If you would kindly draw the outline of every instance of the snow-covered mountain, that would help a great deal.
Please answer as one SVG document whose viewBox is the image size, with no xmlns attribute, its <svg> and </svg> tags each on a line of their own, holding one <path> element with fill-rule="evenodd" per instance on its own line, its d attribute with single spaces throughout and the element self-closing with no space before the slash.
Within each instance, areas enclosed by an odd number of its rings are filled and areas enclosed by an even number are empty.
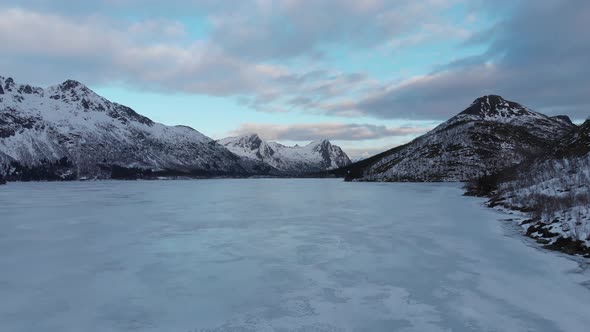
<svg viewBox="0 0 590 332">
<path fill-rule="evenodd" d="M 528 212 L 519 223 L 524 229 L 527 234 L 554 249 L 562 250 L 574 254 L 582 254 L 590 257 L 590 119 L 563 138 L 547 153 L 531 161 L 524 164 L 507 174 L 503 174 L 494 185 L 490 194 L 490 205 L 503 207 L 508 209 Z"/>
<path fill-rule="evenodd" d="M 426 134 L 405 145 L 397 147 L 364 161 L 354 164 L 346 170 L 348 180 L 373 181 L 466 181 L 516 165 L 533 155 L 541 153 L 577 127 L 565 116 L 550 117 L 533 111 L 517 103 L 505 100 L 501 96 L 490 95 L 478 98 L 466 109 Z"/>
<path fill-rule="evenodd" d="M 44 89 L 26 84 L 18 84 L 11 78 L 0 77 L 0 175 L 12 180 L 27 179 L 71 179 L 79 177 L 96 177 L 100 178 L 133 176 L 139 173 L 205 175 L 240 175 L 268 173 L 272 169 L 263 163 L 241 158 L 194 129 L 184 126 L 168 126 L 154 122 L 125 106 L 111 102 L 98 95 L 79 82 L 69 80 L 61 84 Z"/>
<path fill-rule="evenodd" d="M 351 161 L 341 148 L 332 144 L 327 140 L 323 140 L 315 141 L 307 145 L 290 147 L 274 142 L 268 142 L 263 140 L 256 134 L 250 134 L 241 136 L 222 139 L 218 141 L 221 144 L 237 155 L 254 160 L 263 162 L 282 172 L 295 175 L 318 172 L 337 168 L 349 165 Z"/>
</svg>

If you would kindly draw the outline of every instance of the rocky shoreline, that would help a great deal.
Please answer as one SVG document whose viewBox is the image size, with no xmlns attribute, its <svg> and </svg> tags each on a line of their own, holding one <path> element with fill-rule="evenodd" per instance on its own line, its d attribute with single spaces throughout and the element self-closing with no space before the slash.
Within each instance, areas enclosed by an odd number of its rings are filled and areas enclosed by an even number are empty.
<svg viewBox="0 0 590 332">
<path fill-rule="evenodd" d="M 488 198 L 484 206 L 503 212 L 508 213 L 516 217 L 508 219 L 521 229 L 521 234 L 534 240 L 543 248 L 585 258 L 590 258 L 590 248 L 588 241 L 584 241 L 567 236 L 563 229 L 564 222 L 558 218 L 551 220 L 547 220 L 540 216 L 541 212 L 531 207 L 524 208 L 507 204 L 503 198 L 499 197 L 498 193 L 494 192 L 484 195 L 480 195 L 467 189 L 464 196 L 471 196 Z"/>
</svg>

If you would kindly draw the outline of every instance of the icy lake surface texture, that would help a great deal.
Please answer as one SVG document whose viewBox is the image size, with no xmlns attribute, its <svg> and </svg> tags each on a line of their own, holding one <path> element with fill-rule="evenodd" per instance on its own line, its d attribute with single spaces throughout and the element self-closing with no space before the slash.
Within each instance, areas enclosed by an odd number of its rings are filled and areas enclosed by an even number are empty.
<svg viewBox="0 0 590 332">
<path fill-rule="evenodd" d="M 339 180 L 252 179 L 246 180 L 221 180 L 52 183 L 11 183 L 0 188 L 0 331 L 76 331 L 428 331 L 588 331 L 590 324 L 589 274 L 579 264 L 561 254 L 543 251 L 518 234 L 506 219 L 510 216 L 484 208 L 481 199 L 462 197 L 461 185 L 346 183 Z"/>
</svg>

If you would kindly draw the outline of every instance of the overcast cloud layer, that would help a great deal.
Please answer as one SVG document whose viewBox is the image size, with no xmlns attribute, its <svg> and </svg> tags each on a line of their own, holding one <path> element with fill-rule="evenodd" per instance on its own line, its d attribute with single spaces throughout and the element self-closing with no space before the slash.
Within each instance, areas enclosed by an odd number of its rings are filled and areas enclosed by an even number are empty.
<svg viewBox="0 0 590 332">
<path fill-rule="evenodd" d="M 53 85 L 69 77 L 97 85 L 123 84 L 127 87 L 167 93 L 180 92 L 236 98 L 241 105 L 263 112 L 304 112 L 351 118 L 444 120 L 462 110 L 481 94 L 496 93 L 548 114 L 567 114 L 576 119 L 586 118 L 590 113 L 590 41 L 586 34 L 590 17 L 590 2 L 561 0 L 484 1 L 448 0 L 248 0 L 244 1 L 172 0 L 163 5 L 158 1 L 120 0 L 84 1 L 0 0 L 0 76 L 13 75 L 19 81 Z M 437 65 L 428 73 L 410 78 L 384 75 L 378 79 L 369 73 L 333 67 L 328 59 L 330 48 L 338 48 L 345 56 L 357 51 L 383 52 L 435 41 L 442 38 L 460 39 L 464 45 L 459 48 L 480 47 L 484 52 Z M 344 140 L 359 140 L 404 135 L 407 128 L 392 129 L 374 125 L 347 125 L 330 123 L 271 127 L 265 125 L 245 124 L 234 132 L 261 131 L 270 139 L 309 139 L 320 136 Z M 497 23 L 478 30 L 466 30 L 444 13 L 454 6 L 464 4 L 474 21 L 486 16 Z M 186 22 L 196 18 L 206 23 L 198 32 Z"/>
<path fill-rule="evenodd" d="M 545 0 L 541 1 L 524 1 L 513 16 L 499 22 L 490 30 L 478 32 L 465 43 L 489 45 L 486 52 L 478 56 L 458 60 L 433 73 L 379 89 L 361 99 L 328 106 L 329 111 L 334 113 L 356 111 L 384 118 L 404 117 L 404 112 L 415 118 L 443 119 L 473 100 L 475 96 L 492 93 L 499 94 L 550 114 L 564 113 L 580 119 L 590 116 L 590 38 L 586 35 L 590 18 L 590 1 L 561 1 Z"/>
</svg>

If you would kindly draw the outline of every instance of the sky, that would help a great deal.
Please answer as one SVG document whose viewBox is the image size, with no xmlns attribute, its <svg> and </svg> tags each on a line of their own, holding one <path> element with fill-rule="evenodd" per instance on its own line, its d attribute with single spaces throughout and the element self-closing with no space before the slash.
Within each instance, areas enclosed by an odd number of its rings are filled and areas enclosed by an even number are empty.
<svg viewBox="0 0 590 332">
<path fill-rule="evenodd" d="M 578 121 L 590 116 L 590 38 L 586 35 L 590 24 L 590 0 L 319 0 L 109 0 L 0 0 L 0 75 L 13 77 L 17 82 L 43 86 L 58 84 L 68 79 L 78 80 L 108 99 L 128 106 L 156 121 L 171 125 L 188 125 L 215 139 L 255 132 L 265 139 L 288 144 L 304 144 L 316 139 L 327 138 L 339 145 L 353 158 L 365 157 L 408 141 L 465 109 L 477 97 L 487 94 L 497 94 L 549 115 L 565 114 Z"/>
</svg>

